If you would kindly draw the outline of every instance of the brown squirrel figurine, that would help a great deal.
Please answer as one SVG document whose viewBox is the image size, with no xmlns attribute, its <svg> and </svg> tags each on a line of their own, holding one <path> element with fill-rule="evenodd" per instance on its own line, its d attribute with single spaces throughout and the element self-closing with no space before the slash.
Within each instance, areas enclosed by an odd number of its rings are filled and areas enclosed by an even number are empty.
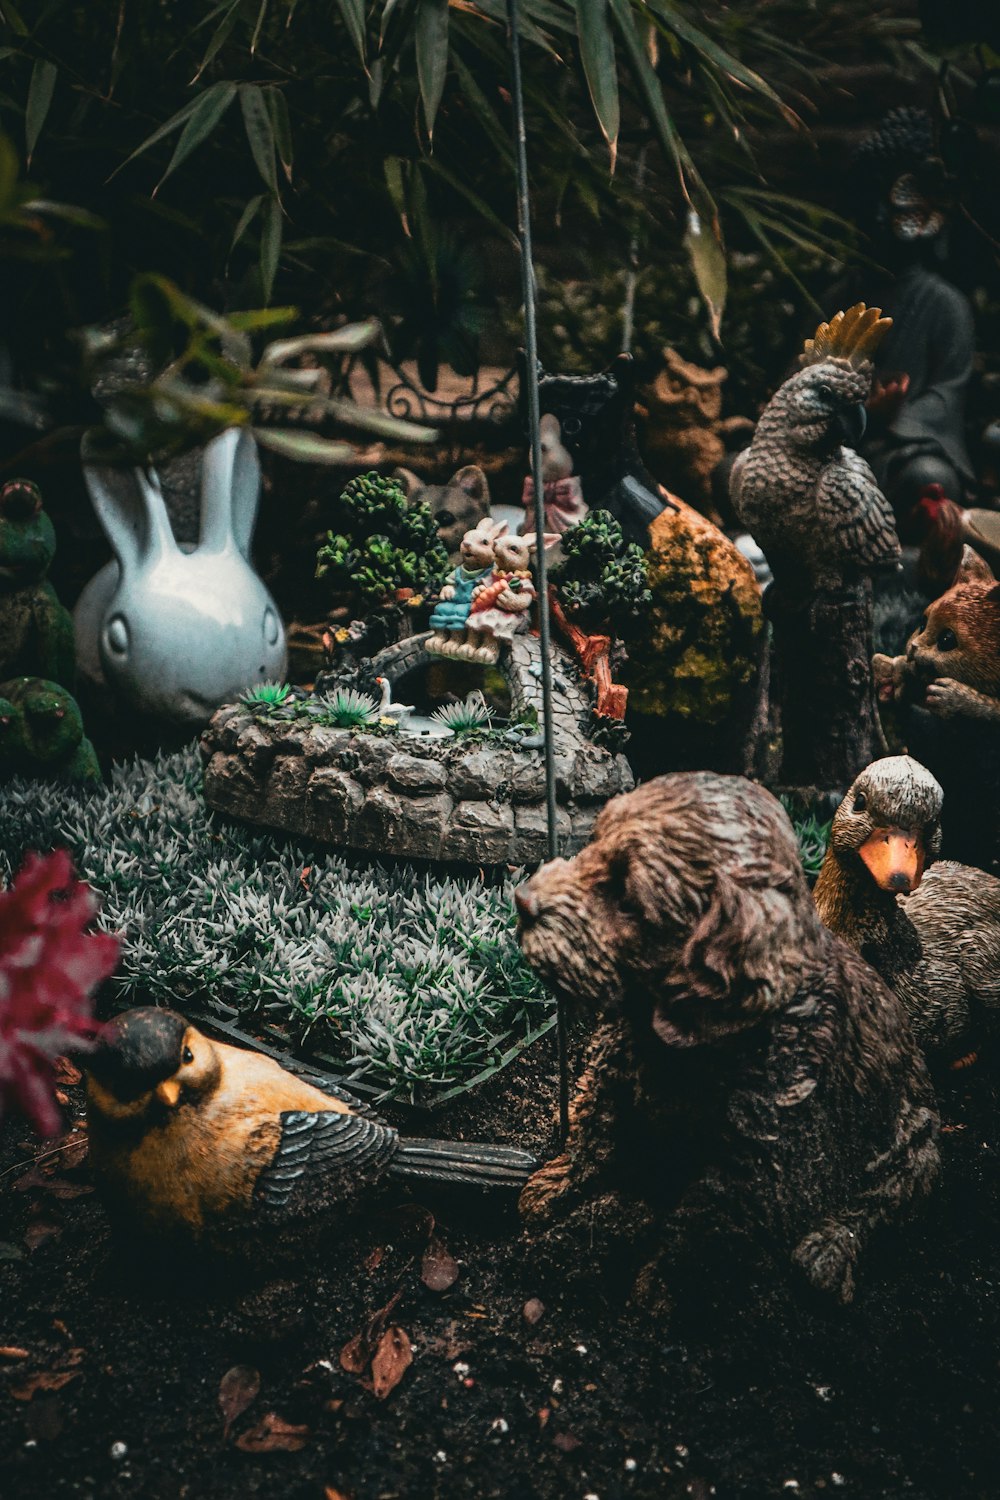
<svg viewBox="0 0 1000 1500">
<path fill-rule="evenodd" d="M 882 712 L 894 705 L 901 739 L 908 753 L 925 765 L 942 785 L 948 813 L 944 826 L 943 857 L 1000 873 L 1000 587 L 985 561 L 967 545 L 953 585 L 929 605 L 921 624 L 908 641 L 905 654 L 892 658 L 878 653 L 873 659 L 873 675 Z"/>
<path fill-rule="evenodd" d="M 911 702 L 920 704 L 939 717 L 965 716 L 1000 723 L 1000 587 L 985 561 L 966 544 L 953 585 L 929 605 L 921 625 L 908 641 L 905 655 L 893 658 L 877 653 L 872 661 L 880 702 Z"/>
</svg>

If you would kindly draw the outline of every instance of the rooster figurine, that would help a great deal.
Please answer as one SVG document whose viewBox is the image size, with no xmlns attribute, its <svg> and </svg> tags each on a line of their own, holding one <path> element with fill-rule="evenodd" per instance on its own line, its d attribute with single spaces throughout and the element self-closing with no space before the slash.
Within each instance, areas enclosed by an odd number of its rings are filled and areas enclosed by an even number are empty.
<svg viewBox="0 0 1000 1500">
<path fill-rule="evenodd" d="M 100 1049 L 87 1058 L 90 1157 L 95 1177 L 111 1212 L 121 1222 L 153 1235 L 215 1245 L 234 1232 L 343 1213 L 388 1176 L 476 1185 L 521 1188 L 536 1164 L 527 1152 L 501 1146 L 400 1138 L 395 1130 L 372 1117 L 348 1093 L 329 1094 L 291 1074 L 270 1057 L 214 1041 L 173 1011 L 145 1006 L 119 1015 L 105 1030 Z"/>
</svg>

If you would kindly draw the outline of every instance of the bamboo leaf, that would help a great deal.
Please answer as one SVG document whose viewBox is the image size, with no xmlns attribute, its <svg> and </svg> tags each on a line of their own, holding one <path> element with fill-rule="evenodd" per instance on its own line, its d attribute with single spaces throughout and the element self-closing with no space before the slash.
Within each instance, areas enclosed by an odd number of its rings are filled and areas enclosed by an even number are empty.
<svg viewBox="0 0 1000 1500">
<path fill-rule="evenodd" d="M 202 93 L 185 125 L 169 163 L 154 192 L 154 197 L 162 185 L 192 152 L 206 140 L 227 110 L 236 94 L 237 84 L 230 82 L 219 82 Z"/>
<path fill-rule="evenodd" d="M 337 0 L 338 7 L 363 65 L 366 60 L 365 7 L 365 0 Z"/>
<path fill-rule="evenodd" d="M 738 84 L 767 98 L 779 111 L 789 124 L 800 126 L 801 121 L 796 113 L 781 98 L 774 89 L 763 77 L 746 66 L 707 33 L 696 26 L 669 0 L 648 0 L 650 10 L 661 17 L 668 29 L 690 46 L 703 60 L 707 60 Z"/>
<path fill-rule="evenodd" d="M 29 84 L 25 114 L 26 159 L 29 165 L 51 104 L 58 70 L 54 64 L 44 59 L 38 59 L 33 67 Z"/>
<path fill-rule="evenodd" d="M 280 255 L 283 229 L 281 204 L 276 195 L 269 198 L 264 209 L 264 219 L 261 237 L 259 263 L 265 304 L 270 302 Z"/>
<path fill-rule="evenodd" d="M 229 8 L 213 35 L 204 54 L 192 81 L 197 82 L 230 36 L 239 17 L 242 0 L 233 0 L 233 4 Z"/>
<path fill-rule="evenodd" d="M 260 194 L 250 199 L 245 206 L 235 229 L 229 251 L 230 257 L 238 245 L 253 219 L 259 211 L 266 195 Z"/>
<path fill-rule="evenodd" d="M 134 159 L 171 134 L 189 118 L 204 97 L 203 93 L 190 101 L 179 110 L 166 122 L 145 139 L 115 170 L 110 176 L 109 181 Z M 211 87 L 216 90 L 224 85 L 216 84 Z"/>
<path fill-rule="evenodd" d="M 272 343 L 264 350 L 261 360 L 262 367 L 278 365 L 304 352 L 323 353 L 355 353 L 376 341 L 381 331 L 381 325 L 377 319 L 369 319 L 359 323 L 348 324 L 341 328 L 323 333 L 305 335 Z"/>
<path fill-rule="evenodd" d="M 287 101 L 283 90 L 279 88 L 269 88 L 266 95 L 266 100 L 271 118 L 278 158 L 288 181 L 292 181 L 293 155 L 293 141 Z"/>
<path fill-rule="evenodd" d="M 448 62 L 448 0 L 418 0 L 415 34 L 417 69 L 419 86 L 429 138 L 433 141 L 433 130 L 444 87 Z"/>
<path fill-rule="evenodd" d="M 507 162 L 513 164 L 514 154 L 509 131 L 501 122 L 471 71 L 458 53 L 453 53 L 452 61 L 463 98 L 477 116 L 496 150 Z"/>
<path fill-rule="evenodd" d="M 348 443 L 324 438 L 298 430 L 261 428 L 253 428 L 254 435 L 261 446 L 298 461 L 329 465 L 339 465 L 354 458 L 356 449 Z"/>
<path fill-rule="evenodd" d="M 590 95 L 601 130 L 608 144 L 612 174 L 615 167 L 620 119 L 620 110 L 615 52 L 607 0 L 576 0 L 576 12 L 582 61 Z"/>
<path fill-rule="evenodd" d="M 250 44 L 249 52 L 251 56 L 255 56 L 261 31 L 266 15 L 268 0 L 260 0 L 260 4 L 256 21 Z"/>
<path fill-rule="evenodd" d="M 261 176 L 272 195 L 277 196 L 278 190 L 275 157 L 275 133 L 263 90 L 256 84 L 243 83 L 239 85 L 240 103 L 248 142 L 256 165 Z"/>
<path fill-rule="evenodd" d="M 389 156 L 384 159 L 383 170 L 387 188 L 394 207 L 400 219 L 405 234 L 409 236 L 411 232 L 408 221 L 406 197 L 403 176 L 403 159 L 393 156 Z"/>
<path fill-rule="evenodd" d="M 16 35 L 24 37 L 29 35 L 28 28 L 20 15 L 18 10 L 11 0 L 3 0 L 0 4 L 0 16 Z"/>
<path fill-rule="evenodd" d="M 717 210 L 707 190 L 699 184 L 694 190 L 694 200 L 689 209 L 684 242 L 699 291 L 707 308 L 715 341 L 721 341 L 720 327 L 727 294 L 727 265 Z"/>
<path fill-rule="evenodd" d="M 685 198 L 690 202 L 688 177 L 697 178 L 693 163 L 666 106 L 661 85 L 636 24 L 629 0 L 609 0 L 610 9 L 621 33 L 630 67 L 664 152 L 675 164 Z"/>
<path fill-rule="evenodd" d="M 226 320 L 232 328 L 243 331 L 253 331 L 294 321 L 299 315 L 298 309 L 290 306 L 262 309 L 253 309 L 228 314 Z"/>
</svg>

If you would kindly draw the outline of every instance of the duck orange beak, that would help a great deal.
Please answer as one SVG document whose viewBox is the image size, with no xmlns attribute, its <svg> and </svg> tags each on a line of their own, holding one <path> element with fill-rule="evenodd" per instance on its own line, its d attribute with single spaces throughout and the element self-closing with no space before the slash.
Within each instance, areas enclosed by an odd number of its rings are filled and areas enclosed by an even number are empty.
<svg viewBox="0 0 1000 1500">
<path fill-rule="evenodd" d="M 160 1102 L 171 1108 L 176 1107 L 180 1096 L 181 1085 L 176 1079 L 169 1079 L 161 1082 L 155 1087 L 155 1093 Z"/>
<path fill-rule="evenodd" d="M 922 841 L 919 835 L 894 828 L 881 828 L 875 830 L 859 849 L 860 857 L 880 889 L 898 894 L 910 894 L 918 887 L 924 871 L 925 857 Z"/>
</svg>

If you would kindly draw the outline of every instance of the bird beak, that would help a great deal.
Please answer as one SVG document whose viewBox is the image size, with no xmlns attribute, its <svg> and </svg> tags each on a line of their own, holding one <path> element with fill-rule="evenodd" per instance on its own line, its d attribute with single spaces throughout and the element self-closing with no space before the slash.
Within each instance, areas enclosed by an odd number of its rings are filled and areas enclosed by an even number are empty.
<svg viewBox="0 0 1000 1500">
<path fill-rule="evenodd" d="M 847 446 L 854 448 L 860 443 L 865 433 L 867 425 L 867 413 L 863 404 L 858 403 L 838 412 L 835 425 L 843 443 Z"/>
<path fill-rule="evenodd" d="M 181 1092 L 181 1084 L 175 1079 L 167 1079 L 156 1085 L 155 1094 L 158 1100 L 169 1108 L 176 1108 Z"/>
<path fill-rule="evenodd" d="M 859 849 L 860 857 L 880 889 L 893 893 L 910 894 L 919 886 L 924 871 L 925 853 L 920 835 L 894 828 L 880 828 L 875 830 Z"/>
</svg>

